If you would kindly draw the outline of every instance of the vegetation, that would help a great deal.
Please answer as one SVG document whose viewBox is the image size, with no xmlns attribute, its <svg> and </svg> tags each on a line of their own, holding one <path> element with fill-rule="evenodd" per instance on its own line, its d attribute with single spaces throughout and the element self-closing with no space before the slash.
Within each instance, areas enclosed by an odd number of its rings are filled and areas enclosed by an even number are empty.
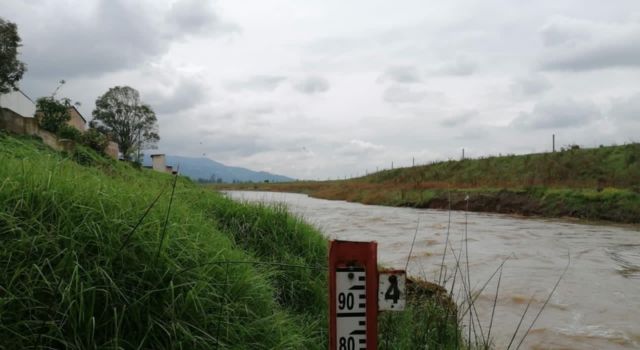
<svg viewBox="0 0 640 350">
<path fill-rule="evenodd" d="M 109 138 L 102 132 L 96 128 L 90 127 L 87 131 L 83 132 L 68 123 L 71 118 L 70 109 L 72 107 L 71 100 L 67 98 L 57 99 L 53 97 L 43 97 L 38 99 L 36 104 L 38 113 L 40 114 L 39 123 L 43 129 L 54 133 L 61 139 L 69 139 L 80 143 L 92 149 L 100 154 L 104 154 L 109 142 Z"/>
<path fill-rule="evenodd" d="M 92 149 L 100 154 L 104 154 L 106 149 L 108 146 L 109 140 L 107 136 L 100 132 L 95 128 L 90 128 L 83 133 L 81 139 L 82 144 Z"/>
<path fill-rule="evenodd" d="M 406 309 L 401 312 L 379 313 L 378 338 L 378 348 L 382 350 L 403 349 L 439 349 L 443 350 L 468 348 L 463 339 L 457 319 L 458 315 L 456 309 L 442 287 L 426 282 L 412 282 L 407 285 L 408 293 Z M 482 347 L 481 343 L 473 348 L 484 349 L 489 349 L 489 347 Z"/>
<path fill-rule="evenodd" d="M 34 140 L 0 136 L 0 240 L 3 248 L 0 253 L 0 349 L 36 348 L 99 349 L 109 348 L 198 349 L 322 349 L 324 342 L 323 303 L 304 311 L 300 306 L 310 301 L 324 300 L 325 284 L 324 271 L 293 272 L 291 284 L 300 285 L 295 278 L 310 276 L 301 292 L 282 281 L 284 267 L 269 265 L 270 257 L 260 255 L 262 244 L 270 239 L 257 240 L 260 234 L 288 232 L 287 240 L 280 242 L 280 250 L 288 252 L 277 259 L 283 264 L 292 261 L 304 265 L 317 266 L 326 249 L 318 233 L 295 219 L 265 208 L 242 206 L 195 186 L 185 179 L 178 177 L 172 197 L 172 176 L 135 170 L 125 163 L 107 160 L 82 147 L 68 159 Z M 255 221 L 280 225 L 277 231 L 262 230 L 255 222 L 247 221 L 244 232 L 257 238 L 237 243 L 233 230 L 234 216 L 254 212 Z M 291 246 L 315 246 L 313 250 L 293 250 Z M 226 215 L 220 222 L 215 216 L 222 212 Z"/>
<path fill-rule="evenodd" d="M 628 223 L 640 223 L 640 144 L 632 144 L 585 149 L 574 146 L 560 152 L 522 155 L 513 155 L 456 161 L 437 162 L 427 165 L 381 171 L 360 178 L 342 181 L 310 182 L 297 182 L 281 184 L 259 184 L 228 186 L 222 188 L 301 192 L 327 199 L 338 199 L 371 204 L 428 208 L 444 208 L 463 209 L 468 205 L 469 210 L 558 217 L 566 216 L 594 220 L 606 220 Z"/>
<path fill-rule="evenodd" d="M 185 178 L 134 168 L 127 163 L 103 158 L 89 148 L 78 146 L 74 154 L 56 153 L 34 138 L 17 138 L 0 133 L 0 241 L 3 248 L 0 252 L 0 349 L 40 348 L 103 349 L 325 349 L 327 341 L 327 242 L 316 230 L 286 212 L 286 208 L 237 203 L 194 184 Z M 433 299 L 414 303 L 405 316 L 381 317 L 381 344 L 393 336 L 393 349 L 414 349 L 426 343 L 442 348 L 453 348 L 458 335 L 455 319 Z M 406 331 L 399 333 L 394 326 Z"/>
<path fill-rule="evenodd" d="M 105 134 L 109 134 L 118 145 L 120 151 L 127 160 L 131 160 L 134 154 L 144 148 L 151 147 L 160 139 L 157 129 L 157 118 L 151 107 L 141 102 L 138 91 L 128 86 L 117 86 L 110 89 L 96 100 L 96 107 L 93 113 L 93 126 Z M 140 162 L 140 159 L 135 159 Z"/>
<path fill-rule="evenodd" d="M 8 93 L 13 90 L 17 89 L 17 84 L 21 79 L 26 69 L 25 64 L 17 58 L 21 40 L 18 34 L 16 24 L 0 18 L 0 94 Z"/>
<path fill-rule="evenodd" d="M 39 123 L 42 128 L 53 133 L 58 133 L 66 124 L 71 118 L 68 109 L 72 107 L 71 100 L 67 98 L 63 98 L 59 100 L 52 96 L 53 97 L 41 97 L 36 100 L 36 104 L 37 112 L 40 114 Z"/>
</svg>

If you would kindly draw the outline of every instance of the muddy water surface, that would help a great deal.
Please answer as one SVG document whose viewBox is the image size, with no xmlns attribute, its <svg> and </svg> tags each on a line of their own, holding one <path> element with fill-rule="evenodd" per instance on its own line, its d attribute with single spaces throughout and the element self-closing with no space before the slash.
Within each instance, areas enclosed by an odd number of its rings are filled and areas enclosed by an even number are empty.
<svg viewBox="0 0 640 350">
<path fill-rule="evenodd" d="M 449 238 L 456 253 L 462 248 L 466 223 L 471 284 L 476 291 L 481 288 L 504 259 L 509 258 L 504 265 L 491 337 L 498 350 L 506 348 L 529 301 L 531 305 L 513 344 L 519 343 L 523 333 L 542 306 L 570 258 L 569 267 L 557 290 L 520 349 L 640 349 L 640 232 L 633 228 L 577 224 L 555 220 L 531 219 L 494 214 L 451 212 L 451 225 L 446 211 L 385 207 L 316 199 L 297 194 L 228 191 L 231 197 L 239 200 L 286 203 L 291 211 L 303 217 L 318 228 L 328 237 L 349 240 L 376 240 L 379 244 L 379 263 L 396 268 L 404 268 L 414 233 L 418 225 L 418 234 L 409 265 L 409 273 L 435 282 L 439 279 L 448 226 L 450 233 Z M 480 294 L 476 305 L 482 329 L 475 328 L 475 333 L 479 339 L 487 333 L 498 280 L 494 278 Z M 441 272 L 452 286 L 455 260 L 449 250 L 445 257 L 445 269 Z M 465 293 L 461 289 L 459 274 L 453 291 L 462 299 Z M 462 267 L 466 272 L 466 258 Z"/>
</svg>

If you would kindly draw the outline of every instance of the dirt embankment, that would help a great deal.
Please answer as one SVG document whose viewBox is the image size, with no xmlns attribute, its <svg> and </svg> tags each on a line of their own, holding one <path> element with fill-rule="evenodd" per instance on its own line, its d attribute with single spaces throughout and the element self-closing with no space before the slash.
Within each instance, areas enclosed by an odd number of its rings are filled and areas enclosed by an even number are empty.
<svg viewBox="0 0 640 350">
<path fill-rule="evenodd" d="M 466 194 L 460 190 L 450 195 L 441 191 L 431 198 L 423 201 L 412 201 L 398 202 L 398 206 L 421 208 L 438 209 L 466 210 L 476 212 L 485 212 L 520 215 L 525 216 L 562 217 L 598 221 L 602 220 L 620 223 L 635 224 L 640 223 L 640 209 L 637 204 L 637 199 L 625 197 L 601 198 L 577 192 L 570 192 L 559 194 L 544 195 L 522 191 L 501 190 L 493 192 Z"/>
<path fill-rule="evenodd" d="M 502 191 L 490 194 L 477 194 L 468 196 L 464 194 L 459 193 L 452 195 L 450 200 L 447 195 L 440 195 L 420 203 L 401 203 L 400 206 L 435 209 L 467 210 L 477 212 L 487 212 L 522 215 L 527 216 L 540 216 L 545 215 L 545 206 L 539 199 L 525 195 L 508 191 Z M 570 216 L 568 210 L 565 215 Z"/>
<path fill-rule="evenodd" d="M 303 193 L 312 197 L 331 200 L 341 200 L 366 204 L 403 207 L 462 210 L 530 216 L 538 216 L 555 218 L 565 217 L 595 221 L 609 221 L 618 223 L 633 224 L 640 224 L 640 191 L 627 189 L 609 188 L 538 187 L 510 188 L 497 189 L 493 188 L 451 187 L 447 184 L 440 184 L 436 186 L 416 186 L 411 184 L 375 183 L 348 181 L 336 181 L 332 182 L 308 182 L 273 184 L 240 184 L 211 187 L 220 190 L 250 190 Z"/>
</svg>

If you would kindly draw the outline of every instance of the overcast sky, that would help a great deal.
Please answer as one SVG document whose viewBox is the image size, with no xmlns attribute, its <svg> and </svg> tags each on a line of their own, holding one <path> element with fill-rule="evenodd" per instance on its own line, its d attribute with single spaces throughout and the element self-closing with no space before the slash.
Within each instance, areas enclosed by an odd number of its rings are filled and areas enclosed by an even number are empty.
<svg viewBox="0 0 640 350">
<path fill-rule="evenodd" d="M 264 170 L 304 179 L 341 178 L 391 166 L 401 166 L 460 157 L 462 147 L 469 157 L 551 150 L 551 135 L 555 133 L 558 147 L 576 143 L 585 146 L 640 141 L 640 4 L 639 0 L 433 1 L 320 0 L 316 1 L 212 0 L 143 1 L 107 0 L 3 0 L 0 16 L 17 24 L 23 43 L 21 58 L 29 67 L 20 88 L 33 98 L 51 94 L 60 78 L 67 81 L 58 94 L 82 103 L 80 110 L 89 120 L 97 97 L 116 85 L 129 85 L 139 90 L 143 101 L 151 105 L 158 115 L 161 140 L 158 151 L 173 155 L 204 156 L 226 164 Z"/>
</svg>

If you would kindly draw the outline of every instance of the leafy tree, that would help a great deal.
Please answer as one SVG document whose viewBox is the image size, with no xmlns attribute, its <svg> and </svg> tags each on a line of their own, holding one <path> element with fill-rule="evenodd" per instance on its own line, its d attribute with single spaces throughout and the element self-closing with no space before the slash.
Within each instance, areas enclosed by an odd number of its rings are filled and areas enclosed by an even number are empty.
<svg viewBox="0 0 640 350">
<path fill-rule="evenodd" d="M 39 122 L 43 129 L 56 133 L 71 119 L 71 115 L 69 113 L 69 108 L 71 108 L 71 99 L 65 98 L 58 100 L 53 97 L 41 97 L 36 100 L 36 105 L 38 113 L 41 115 Z"/>
<path fill-rule="evenodd" d="M 17 83 L 22 77 L 26 69 L 25 64 L 17 59 L 18 50 L 21 40 L 18 34 L 16 25 L 1 18 L 0 19 L 0 93 L 7 93 L 17 88 Z"/>
<path fill-rule="evenodd" d="M 117 86 L 110 89 L 96 100 L 96 107 L 92 114 L 95 122 L 94 125 L 98 124 L 98 128 L 112 137 L 113 141 L 117 143 L 125 159 L 131 160 L 135 152 L 145 148 L 150 148 L 154 146 L 160 138 L 157 132 L 157 119 L 155 114 L 150 106 L 142 103 L 138 91 L 128 86 Z"/>
</svg>

